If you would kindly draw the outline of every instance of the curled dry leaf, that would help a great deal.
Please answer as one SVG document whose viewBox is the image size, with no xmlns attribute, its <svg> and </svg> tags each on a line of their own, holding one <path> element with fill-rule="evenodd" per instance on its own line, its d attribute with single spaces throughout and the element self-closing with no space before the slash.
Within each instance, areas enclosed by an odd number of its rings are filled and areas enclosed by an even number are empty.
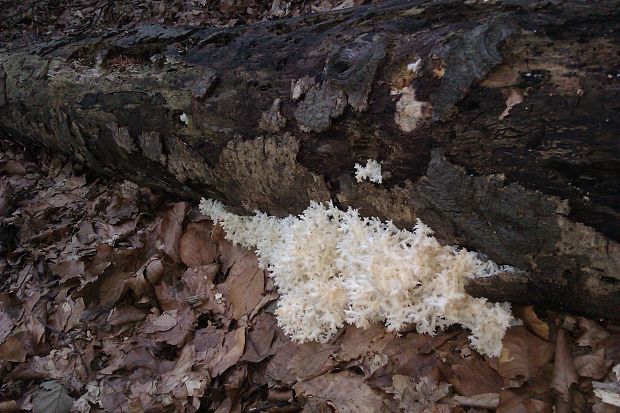
<svg viewBox="0 0 620 413">
<path fill-rule="evenodd" d="M 569 393 L 571 385 L 576 384 L 578 379 L 568 341 L 566 337 L 566 333 L 563 329 L 559 329 L 557 339 L 555 353 L 555 358 L 551 388 L 553 389 L 561 396 L 564 401 L 569 401 Z"/>
<path fill-rule="evenodd" d="M 175 263 L 179 262 L 179 243 L 182 233 L 182 225 L 186 214 L 189 209 L 189 204 L 186 202 L 180 202 L 174 204 L 168 208 L 160 222 L 156 227 L 154 231 L 156 235 L 155 243 L 157 249 L 167 255 Z"/>
<path fill-rule="evenodd" d="M 533 305 L 529 305 L 515 309 L 515 315 L 523 320 L 525 326 L 532 332 L 537 336 L 542 339 L 548 341 L 549 339 L 549 327 L 547 322 L 541 320 L 536 313 Z"/>
<path fill-rule="evenodd" d="M 153 285 L 157 285 L 163 277 L 165 267 L 162 259 L 157 256 L 153 256 L 139 269 L 136 272 L 133 277 L 127 279 L 125 283 L 129 289 L 131 289 L 136 297 L 141 297 L 150 292 Z"/>
<path fill-rule="evenodd" d="M 465 397 L 457 395 L 453 396 L 453 400 L 465 407 L 470 407 L 490 409 L 495 409 L 499 406 L 500 394 L 498 393 L 484 393 L 469 397 Z"/>
</svg>

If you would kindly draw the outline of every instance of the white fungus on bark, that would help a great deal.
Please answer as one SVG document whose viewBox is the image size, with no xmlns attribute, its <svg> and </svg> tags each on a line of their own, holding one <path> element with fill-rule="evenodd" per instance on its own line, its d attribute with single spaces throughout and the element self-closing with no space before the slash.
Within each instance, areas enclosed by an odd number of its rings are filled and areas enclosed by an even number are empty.
<svg viewBox="0 0 620 413">
<path fill-rule="evenodd" d="M 354 208 L 343 211 L 331 204 L 313 203 L 300 215 L 277 218 L 258 211 L 252 216 L 240 216 L 226 211 L 224 205 L 217 201 L 203 199 L 200 204 L 201 212 L 223 227 L 228 241 L 256 250 L 260 265 L 268 270 L 280 293 L 276 314 L 279 325 L 288 336 L 297 342 L 313 341 L 326 342 L 346 323 L 365 328 L 376 322 L 384 322 L 388 331 L 397 331 L 414 324 L 418 332 L 431 334 L 453 324 L 459 324 L 471 331 L 470 342 L 482 355 L 495 356 L 500 355 L 502 339 L 512 320 L 509 304 L 489 303 L 485 298 L 475 298 L 465 293 L 464 284 L 467 277 L 486 276 L 509 269 L 481 258 L 477 253 L 451 246 L 442 246 L 432 235 L 432 230 L 419 220 L 412 231 L 400 229 L 391 223 L 360 216 Z"/>
<path fill-rule="evenodd" d="M 382 184 L 382 175 L 381 164 L 374 160 L 368 159 L 366 164 L 367 165 L 363 166 L 357 163 L 354 165 L 355 171 L 355 175 L 357 182 L 361 182 L 366 179 L 372 182 Z"/>
</svg>

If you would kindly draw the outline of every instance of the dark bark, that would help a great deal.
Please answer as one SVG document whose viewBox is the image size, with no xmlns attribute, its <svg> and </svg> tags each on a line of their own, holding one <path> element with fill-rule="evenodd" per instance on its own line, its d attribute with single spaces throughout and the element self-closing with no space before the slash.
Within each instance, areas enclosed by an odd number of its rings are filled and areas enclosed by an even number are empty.
<svg viewBox="0 0 620 413">
<path fill-rule="evenodd" d="M 589 315 L 620 317 L 620 229 L 618 176 L 620 162 L 620 1 L 571 2 L 517 1 L 464 3 L 460 1 L 401 1 L 230 29 L 190 29 L 143 26 L 139 30 L 42 44 L 0 52 L 0 133 L 10 138 L 29 141 L 69 153 L 96 171 L 123 177 L 189 198 L 215 197 L 230 205 L 282 215 L 302 211 L 311 200 L 333 201 L 410 227 L 418 217 L 435 229 L 441 240 L 481 251 L 499 263 L 514 265 L 527 271 L 524 276 L 473 281 L 469 291 L 496 299 L 540 303 Z M 353 165 L 370 158 L 383 162 L 384 185 L 354 182 Z"/>
</svg>

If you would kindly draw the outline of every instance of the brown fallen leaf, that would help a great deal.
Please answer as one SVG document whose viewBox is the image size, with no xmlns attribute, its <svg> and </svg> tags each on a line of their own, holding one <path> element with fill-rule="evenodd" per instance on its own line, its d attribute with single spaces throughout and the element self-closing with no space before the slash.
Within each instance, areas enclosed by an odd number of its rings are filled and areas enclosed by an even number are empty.
<svg viewBox="0 0 620 413">
<path fill-rule="evenodd" d="M 578 379 L 570 349 L 569 348 L 565 330 L 559 328 L 557 339 L 555 353 L 555 359 L 552 379 L 551 388 L 555 390 L 561 396 L 564 401 L 570 401 L 570 389 L 572 385 L 578 383 Z"/>
<path fill-rule="evenodd" d="M 246 333 L 244 325 L 231 332 L 226 333 L 223 344 L 220 351 L 217 352 L 213 359 L 209 361 L 209 370 L 211 377 L 216 377 L 238 362 L 243 354 L 245 345 L 245 335 Z"/>
<path fill-rule="evenodd" d="M 413 413 L 432 412 L 439 408 L 439 412 L 444 409 L 441 404 L 436 403 L 445 397 L 450 392 L 450 386 L 446 383 L 438 383 L 435 379 L 425 376 L 419 379 L 417 383 L 410 376 L 398 375 L 394 375 L 392 379 L 392 388 L 388 392 L 394 394 L 394 399 L 398 400 L 400 409 L 406 413 Z"/>
<path fill-rule="evenodd" d="M 125 281 L 131 279 L 140 266 L 140 262 L 136 258 L 140 251 L 132 248 L 118 249 L 110 251 L 106 247 L 98 249 L 98 254 L 102 253 L 101 260 L 102 269 L 100 273 L 95 275 L 96 280 L 84 286 L 79 294 L 80 297 L 84 298 L 84 302 L 89 309 L 93 304 L 102 307 L 115 305 L 128 290 L 129 288 Z M 85 272 L 96 269 L 89 265 Z"/>
<path fill-rule="evenodd" d="M 181 262 L 190 268 L 210 264 L 214 262 L 217 256 L 217 245 L 211 240 L 210 236 L 213 226 L 211 222 L 206 220 L 201 221 L 188 224 L 187 229 L 180 239 L 179 246 L 179 254 Z"/>
<path fill-rule="evenodd" d="M 257 363 L 274 354 L 276 350 L 272 345 L 276 334 L 277 325 L 277 321 L 274 316 L 268 313 L 262 312 L 254 319 L 255 323 L 246 336 L 246 342 L 243 357 L 239 360 Z"/>
<path fill-rule="evenodd" d="M 155 337 L 157 341 L 161 341 L 181 348 L 190 338 L 196 322 L 196 318 L 192 310 L 187 308 L 179 311 L 177 315 L 177 324 L 171 329 L 157 333 Z"/>
<path fill-rule="evenodd" d="M 509 328 L 504 338 L 502 351 L 498 360 L 498 372 L 507 379 L 522 378 L 528 381 L 539 374 L 540 369 L 550 362 L 554 353 L 554 349 L 552 344 L 541 339 L 531 333 L 523 326 Z"/>
<path fill-rule="evenodd" d="M 144 308 L 140 308 L 132 305 L 127 304 L 123 304 L 118 306 L 114 308 L 110 315 L 106 318 L 110 326 L 121 326 L 130 323 L 141 322 L 149 314 L 148 309 Z"/>
<path fill-rule="evenodd" d="M 196 311 L 200 313 L 209 311 L 219 314 L 225 314 L 225 302 L 223 298 L 219 296 L 214 284 L 215 278 L 219 271 L 219 264 L 208 264 L 210 265 L 201 266 L 187 269 L 182 278 L 183 288 L 180 294 L 191 307 Z"/>
<path fill-rule="evenodd" d="M 189 203 L 185 202 L 178 202 L 167 208 L 162 218 L 156 226 L 153 231 L 155 235 L 155 246 L 157 250 L 162 252 L 168 256 L 175 263 L 179 262 L 179 253 L 178 251 L 179 243 L 182 233 L 182 225 L 189 207 Z"/>
<path fill-rule="evenodd" d="M 249 313 L 260 303 L 265 287 L 265 276 L 264 271 L 258 268 L 258 260 L 255 254 L 248 250 L 243 253 L 236 253 L 234 261 L 230 267 L 228 276 L 223 284 L 218 285 L 218 289 L 223 295 L 227 305 L 230 310 L 230 315 L 232 319 L 239 319 L 244 315 Z"/>
<path fill-rule="evenodd" d="M 306 401 L 304 407 L 301 411 L 301 413 L 333 413 L 333 409 L 328 405 L 326 401 L 315 399 L 313 398 Z"/>
<path fill-rule="evenodd" d="M 196 362 L 196 355 L 194 346 L 190 344 L 184 347 L 172 368 L 164 368 L 159 371 L 160 380 L 158 380 L 156 392 L 162 395 L 172 394 L 176 400 L 180 401 L 187 400 L 187 397 L 202 396 L 205 387 L 210 381 L 209 374 L 205 371 L 192 371 L 192 367 Z"/>
<path fill-rule="evenodd" d="M 157 285 L 161 280 L 164 274 L 166 267 L 163 261 L 159 256 L 155 255 L 146 261 L 136 272 L 133 277 L 129 278 L 124 282 L 127 287 L 132 290 L 136 297 L 142 297 L 152 292 L 152 286 Z"/>
<path fill-rule="evenodd" d="M 296 354 L 289 361 L 288 368 L 295 376 L 303 380 L 309 379 L 325 373 L 338 364 L 332 357 L 339 349 L 339 345 L 328 343 L 324 344 L 316 342 L 307 342 L 298 345 Z"/>
<path fill-rule="evenodd" d="M 76 302 L 70 297 L 57 304 L 56 309 L 49 317 L 49 323 L 58 331 L 67 332 L 79 325 L 81 315 L 85 308 L 84 302 L 82 298 L 78 298 Z"/>
<path fill-rule="evenodd" d="M 150 349 L 143 346 L 138 345 L 123 349 L 126 353 L 119 363 L 115 363 L 118 369 L 124 369 L 128 371 L 133 371 L 138 368 L 142 368 L 147 369 L 154 373 L 158 373 L 159 360 L 157 360 Z M 114 363 L 114 359 L 110 361 L 109 365 Z"/>
<path fill-rule="evenodd" d="M 435 355 L 426 351 L 426 347 L 433 349 L 432 341 L 440 336 L 431 337 L 427 335 L 409 333 L 403 336 L 398 336 L 390 333 L 382 338 L 378 337 L 375 347 L 378 352 L 365 360 L 371 360 L 364 368 L 370 376 L 368 382 L 371 386 L 384 389 L 392 384 L 392 375 L 397 374 L 409 376 L 416 379 L 426 376 L 438 379 L 438 361 Z M 382 350 L 377 350 L 382 347 Z"/>
<path fill-rule="evenodd" d="M 221 270 L 223 273 L 227 273 L 237 260 L 252 253 L 249 249 L 244 248 L 239 245 L 235 245 L 231 242 L 225 239 L 225 233 L 220 225 L 215 225 L 210 236 L 213 242 L 217 243 L 220 256 L 221 265 Z"/>
<path fill-rule="evenodd" d="M 605 349 L 601 347 L 600 349 L 594 352 L 580 356 L 574 358 L 574 362 L 576 370 L 579 376 L 593 378 L 599 380 L 604 378 L 609 370 L 614 361 L 610 360 L 605 360 Z"/>
<path fill-rule="evenodd" d="M 88 370 L 84 364 L 85 362 L 80 353 L 76 353 L 72 347 L 63 347 L 58 350 L 54 349 L 47 355 L 43 357 L 35 356 L 28 357 L 27 361 L 18 365 L 10 374 L 12 378 L 29 380 L 34 379 L 54 379 L 60 381 L 70 389 L 80 389 L 88 377 Z"/>
<path fill-rule="evenodd" d="M 196 319 L 191 309 L 186 307 L 180 310 L 170 310 L 163 312 L 160 316 L 151 315 L 147 316 L 144 324 L 143 331 L 148 334 L 152 334 L 156 341 L 165 342 L 179 347 L 183 346 L 189 337 Z"/>
<path fill-rule="evenodd" d="M 290 371 L 288 367 L 291 360 L 298 352 L 298 345 L 289 340 L 285 335 L 283 340 L 288 340 L 281 346 L 280 346 L 274 356 L 269 360 L 267 365 L 266 376 L 269 382 L 275 384 L 282 384 L 291 385 L 296 381 L 296 377 L 294 373 Z"/>
<path fill-rule="evenodd" d="M 144 413 L 144 409 L 141 401 L 139 397 L 137 397 L 129 399 L 127 403 L 128 413 Z"/>
<path fill-rule="evenodd" d="M 25 346 L 23 340 L 27 337 L 22 332 L 19 336 L 15 335 L 10 336 L 4 340 L 0 346 L 0 360 L 14 362 L 24 362 L 28 354 L 28 350 Z"/>
<path fill-rule="evenodd" d="M 473 358 L 452 366 L 452 370 L 455 376 L 448 380 L 454 387 L 455 391 L 461 395 L 469 397 L 486 393 L 499 393 L 503 386 L 503 382 L 502 377 L 483 360 L 479 358 Z"/>
<path fill-rule="evenodd" d="M 65 260 L 58 263 L 50 263 L 49 268 L 52 273 L 60 278 L 60 284 L 64 283 L 73 278 L 79 278 L 83 277 L 85 269 L 84 262 L 80 259 L 68 259 L 70 260 Z"/>
<path fill-rule="evenodd" d="M 375 323 L 366 329 L 358 328 L 351 325 L 347 325 L 344 332 L 339 341 L 340 349 L 338 355 L 338 359 L 342 361 L 348 361 L 356 359 L 370 353 L 381 353 L 393 338 L 390 334 L 386 333 L 385 327 L 379 323 Z"/>
<path fill-rule="evenodd" d="M 145 321 L 144 332 L 148 334 L 151 334 L 164 331 L 167 331 L 173 328 L 177 323 L 177 310 L 169 310 L 165 311 L 158 316 L 153 314 L 149 315 Z"/>
<path fill-rule="evenodd" d="M 100 404 L 105 412 L 121 412 L 127 410 L 128 397 L 123 393 L 122 389 L 126 388 L 127 384 L 127 379 L 122 377 L 117 378 L 112 378 L 104 380 L 101 385 L 102 393 L 100 399 Z"/>
<path fill-rule="evenodd" d="M 508 390 L 503 390 L 500 394 L 500 398 L 499 405 L 495 413 L 551 413 L 551 406 L 543 401 L 531 398 L 530 395 L 525 392 L 520 392 Z"/>
<path fill-rule="evenodd" d="M 316 399 L 326 401 L 337 413 L 372 413 L 385 411 L 385 406 L 384 399 L 368 385 L 364 381 L 363 377 L 355 374 L 349 370 L 337 373 L 327 373 L 307 381 L 298 382 L 294 387 L 297 394 L 308 399 Z"/>
</svg>

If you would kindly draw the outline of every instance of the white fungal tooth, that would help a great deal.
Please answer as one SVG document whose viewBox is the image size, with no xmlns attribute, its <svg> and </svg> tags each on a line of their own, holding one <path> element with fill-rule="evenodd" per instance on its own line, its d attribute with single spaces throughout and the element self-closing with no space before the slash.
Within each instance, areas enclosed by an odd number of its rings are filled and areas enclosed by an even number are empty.
<svg viewBox="0 0 620 413">
<path fill-rule="evenodd" d="M 277 218 L 258 211 L 254 216 L 239 216 L 226 211 L 224 205 L 217 201 L 203 199 L 200 204 L 201 212 L 223 227 L 227 239 L 242 246 L 255 249 L 261 266 L 268 269 L 280 293 L 276 316 L 283 331 L 294 340 L 301 342 L 312 340 L 326 342 L 346 323 L 366 328 L 373 322 L 384 322 L 389 331 L 397 331 L 407 325 L 414 324 L 419 332 L 431 334 L 452 324 L 459 324 L 471 330 L 470 342 L 482 355 L 495 356 L 500 355 L 502 339 L 512 320 L 509 304 L 491 304 L 486 299 L 469 296 L 464 289 L 465 278 L 476 276 L 487 276 L 499 271 L 515 271 L 510 267 L 501 267 L 491 261 L 484 260 L 479 254 L 452 246 L 442 246 L 432 235 L 433 231 L 419 220 L 412 231 L 400 229 L 390 222 L 383 222 L 376 218 L 361 217 L 355 209 L 340 210 L 331 203 L 323 204 L 313 202 L 301 215 Z"/>
<path fill-rule="evenodd" d="M 355 175 L 357 182 L 360 182 L 367 179 L 373 182 L 381 184 L 382 182 L 382 175 L 381 164 L 374 160 L 368 159 L 365 167 L 357 163 L 354 165 L 355 171 L 356 169 Z"/>
</svg>

